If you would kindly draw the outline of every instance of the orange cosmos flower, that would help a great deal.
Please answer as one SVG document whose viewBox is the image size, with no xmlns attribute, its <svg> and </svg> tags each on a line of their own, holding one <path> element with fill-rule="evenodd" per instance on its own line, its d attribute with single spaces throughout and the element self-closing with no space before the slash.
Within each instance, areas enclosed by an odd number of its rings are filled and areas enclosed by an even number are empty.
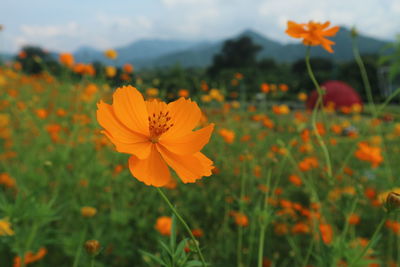
<svg viewBox="0 0 400 267">
<path fill-rule="evenodd" d="M 72 54 L 68 53 L 60 53 L 59 56 L 59 61 L 64 65 L 68 67 L 73 67 L 74 63 L 74 58 Z"/>
<path fill-rule="evenodd" d="M 328 245 L 331 244 L 333 237 L 333 231 L 331 225 L 327 224 L 321 224 L 320 223 L 319 228 L 321 235 L 321 237 L 324 243 Z"/>
<path fill-rule="evenodd" d="M 27 252 L 24 257 L 24 259 L 25 265 L 41 260 L 47 253 L 47 249 L 42 247 L 39 250 L 36 254 L 34 254 L 31 252 Z M 20 257 L 15 257 L 14 259 L 14 263 L 13 267 L 18 267 L 22 265 Z"/>
<path fill-rule="evenodd" d="M 290 175 L 289 177 L 289 181 L 296 186 L 300 186 L 302 185 L 302 181 L 300 177 L 296 175 Z"/>
<path fill-rule="evenodd" d="M 172 222 L 172 218 L 167 216 L 162 216 L 157 219 L 155 227 L 158 232 L 163 235 L 168 236 L 171 234 Z"/>
<path fill-rule="evenodd" d="M 234 212 L 233 216 L 234 216 L 235 223 L 239 226 L 243 227 L 247 227 L 249 223 L 248 221 L 248 217 L 244 214 L 239 212 Z"/>
<path fill-rule="evenodd" d="M 270 90 L 270 88 L 268 84 L 266 83 L 262 83 L 260 87 L 261 92 L 266 93 L 268 93 Z"/>
<path fill-rule="evenodd" d="M 370 146 L 365 142 L 360 142 L 358 145 L 358 149 L 355 153 L 355 156 L 359 159 L 363 161 L 367 161 L 370 162 L 372 167 L 375 168 L 379 166 L 382 161 L 383 163 L 383 158 L 381 154 L 381 149 L 378 147 L 374 147 Z"/>
<path fill-rule="evenodd" d="M 192 183 L 204 176 L 210 176 L 214 163 L 199 151 L 205 146 L 208 142 L 214 127 L 214 123 L 196 131 L 192 131 L 197 125 L 201 117 L 201 111 L 195 102 L 189 99 L 181 98 L 169 104 L 156 100 L 144 101 L 143 97 L 137 89 L 131 86 L 124 86 L 116 90 L 113 96 L 113 104 L 109 105 L 101 101 L 98 105 L 97 120 L 104 129 L 103 133 L 108 137 L 115 146 L 118 152 L 127 153 L 132 155 L 129 160 L 129 168 L 133 176 L 147 185 L 159 187 L 169 184 L 171 177 L 168 165 L 173 169 L 184 183 Z"/>
<path fill-rule="evenodd" d="M 235 132 L 232 131 L 224 128 L 223 128 L 218 131 L 219 135 L 223 137 L 224 141 L 229 144 L 232 144 L 234 142 L 235 136 Z"/>
<path fill-rule="evenodd" d="M 124 64 L 122 68 L 124 72 L 128 73 L 132 73 L 134 69 L 133 65 L 128 63 L 127 63 L 125 64 Z"/>
<path fill-rule="evenodd" d="M 331 23 L 328 21 L 324 23 L 320 23 L 311 21 L 307 24 L 303 23 L 299 24 L 292 21 L 288 21 L 286 33 L 290 36 L 296 38 L 303 38 L 303 45 L 315 46 L 320 45 L 326 50 L 330 53 L 334 53 L 330 45 L 336 44 L 334 42 L 325 38 L 327 36 L 335 36 L 339 29 L 338 25 L 329 29 L 327 29 Z"/>
<path fill-rule="evenodd" d="M 298 163 L 298 167 L 299 167 L 301 171 L 307 171 L 311 169 L 319 167 L 318 166 L 318 162 L 317 158 L 313 157 L 307 157 L 302 161 Z"/>
</svg>

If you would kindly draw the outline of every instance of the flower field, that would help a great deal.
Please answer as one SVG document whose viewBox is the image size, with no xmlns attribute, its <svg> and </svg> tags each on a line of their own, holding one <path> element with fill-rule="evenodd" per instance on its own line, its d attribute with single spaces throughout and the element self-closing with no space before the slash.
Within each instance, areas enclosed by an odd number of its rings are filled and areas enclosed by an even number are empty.
<svg viewBox="0 0 400 267">
<path fill-rule="evenodd" d="M 314 111 L 303 108 L 308 94 L 302 93 L 291 102 L 278 101 L 271 96 L 290 94 L 291 88 L 284 84 L 261 83 L 258 91 L 266 97 L 261 101 L 244 99 L 242 89 L 233 94 L 224 89 L 211 87 L 209 81 L 199 81 L 197 91 L 176 88 L 171 94 L 153 86 L 152 81 L 158 77 L 132 78 L 133 66 L 126 65 L 122 71 L 125 82 L 117 86 L 108 84 L 107 77 L 117 75 L 114 67 L 105 68 L 103 77 L 94 77 L 91 65 L 77 64 L 65 53 L 59 57 L 64 69 L 59 76 L 46 71 L 39 74 L 26 74 L 18 63 L 0 66 L 0 266 L 208 266 L 397 266 L 400 261 L 400 221 L 395 209 L 399 207 L 400 195 L 400 109 L 388 102 L 380 103 L 367 102 L 363 107 L 357 104 L 339 109 L 330 104 L 322 106 L 323 91 L 319 96 Z M 331 44 L 323 37 L 334 35 L 334 30 L 326 30 L 320 39 L 308 40 L 300 24 L 292 23 L 291 34 L 304 39 L 306 45 L 322 45 L 332 50 Z M 231 80 L 240 88 L 243 74 L 237 72 Z M 118 57 L 108 50 L 108 57 Z M 310 78 L 315 80 L 310 66 Z"/>
</svg>

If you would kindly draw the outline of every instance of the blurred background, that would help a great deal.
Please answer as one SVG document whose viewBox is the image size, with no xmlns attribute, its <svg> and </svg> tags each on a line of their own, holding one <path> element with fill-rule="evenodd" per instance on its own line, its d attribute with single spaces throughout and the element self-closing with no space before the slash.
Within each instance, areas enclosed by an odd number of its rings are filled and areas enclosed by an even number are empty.
<svg viewBox="0 0 400 267">
<path fill-rule="evenodd" d="M 163 84 L 168 89 L 173 87 L 190 88 L 194 86 L 183 70 L 194 72 L 199 79 L 230 80 L 233 72 L 242 72 L 246 78 L 244 82 L 256 92 L 262 82 L 279 83 L 286 82 L 294 93 L 312 90 L 312 85 L 305 73 L 304 62 L 305 47 L 298 41 L 290 38 L 284 33 L 288 19 L 298 22 L 330 20 L 333 25 L 341 25 L 341 30 L 332 40 L 336 42 L 334 54 L 329 54 L 321 48 L 314 48 L 312 53 L 313 61 L 319 80 L 335 79 L 347 81 L 362 94 L 361 82 L 358 78 L 351 48 L 351 28 L 356 27 L 359 37 L 360 51 L 364 58 L 376 98 L 385 97 L 391 93 L 398 83 L 397 74 L 399 67 L 392 67 L 393 56 L 386 60 L 382 58 L 395 52 L 396 37 L 400 24 L 400 2 L 395 0 L 341 1 L 329 2 L 310 0 L 271 1 L 267 0 L 238 1 L 218 0 L 161 0 L 139 1 L 57 1 L 43 0 L 37 1 L 17 0 L 4 2 L 0 12 L 2 28 L 0 35 L 0 53 L 2 61 L 19 60 L 18 52 L 28 50 L 28 56 L 38 53 L 51 65 L 58 61 L 59 53 L 71 53 L 77 63 L 94 63 L 97 70 L 106 65 L 121 67 L 127 63 L 133 65 L 136 74 L 158 71 L 154 75 L 159 77 L 179 74 L 182 78 L 172 84 Z M 108 49 L 116 50 L 118 57 L 114 60 L 105 57 L 103 52 Z M 22 67 L 29 72 L 37 72 L 39 67 L 25 61 Z M 114 85 L 121 84 L 122 80 L 115 76 Z"/>
</svg>

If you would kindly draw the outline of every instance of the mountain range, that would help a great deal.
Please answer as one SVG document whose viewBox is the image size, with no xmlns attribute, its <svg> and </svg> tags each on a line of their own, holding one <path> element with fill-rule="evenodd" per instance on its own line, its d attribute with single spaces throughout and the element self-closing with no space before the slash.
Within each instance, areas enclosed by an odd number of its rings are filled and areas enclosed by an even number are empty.
<svg viewBox="0 0 400 267">
<path fill-rule="evenodd" d="M 130 63 L 134 65 L 136 69 L 173 66 L 172 65 L 179 64 L 184 67 L 205 67 L 211 64 L 214 56 L 221 51 L 223 44 L 227 40 L 205 41 L 170 40 L 154 39 L 143 39 L 115 49 L 118 53 L 118 58 L 114 61 L 105 58 L 103 52 L 87 46 L 79 48 L 73 53 L 76 61 L 88 63 L 97 61 L 106 64 L 121 65 L 125 63 Z M 237 39 L 244 36 L 251 38 L 254 43 L 261 46 L 262 50 L 258 54 L 259 59 L 264 58 L 271 58 L 279 62 L 292 62 L 299 59 L 304 58 L 306 49 L 299 39 L 298 43 L 284 44 L 264 36 L 252 30 L 246 30 L 228 39 Z M 333 46 L 334 52 L 332 55 L 320 47 L 312 47 L 312 57 L 323 57 L 338 61 L 350 60 L 353 59 L 351 34 L 350 30 L 345 27 L 341 27 L 338 33 L 329 39 L 337 43 Z M 381 53 L 383 47 L 390 42 L 359 34 L 358 39 L 358 43 L 361 54 L 368 54 Z"/>
</svg>

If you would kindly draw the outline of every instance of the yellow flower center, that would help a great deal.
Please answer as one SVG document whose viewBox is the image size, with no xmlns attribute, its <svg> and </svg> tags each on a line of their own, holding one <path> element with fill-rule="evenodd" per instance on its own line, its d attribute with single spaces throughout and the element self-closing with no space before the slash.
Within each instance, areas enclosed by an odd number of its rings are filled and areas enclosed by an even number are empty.
<svg viewBox="0 0 400 267">
<path fill-rule="evenodd" d="M 150 137 L 150 141 L 153 143 L 157 143 L 159 138 L 162 134 L 166 132 L 174 125 L 171 121 L 171 117 L 169 116 L 169 112 L 164 113 L 161 110 L 158 114 L 154 113 L 150 116 L 148 116 L 149 125 Z"/>
</svg>

